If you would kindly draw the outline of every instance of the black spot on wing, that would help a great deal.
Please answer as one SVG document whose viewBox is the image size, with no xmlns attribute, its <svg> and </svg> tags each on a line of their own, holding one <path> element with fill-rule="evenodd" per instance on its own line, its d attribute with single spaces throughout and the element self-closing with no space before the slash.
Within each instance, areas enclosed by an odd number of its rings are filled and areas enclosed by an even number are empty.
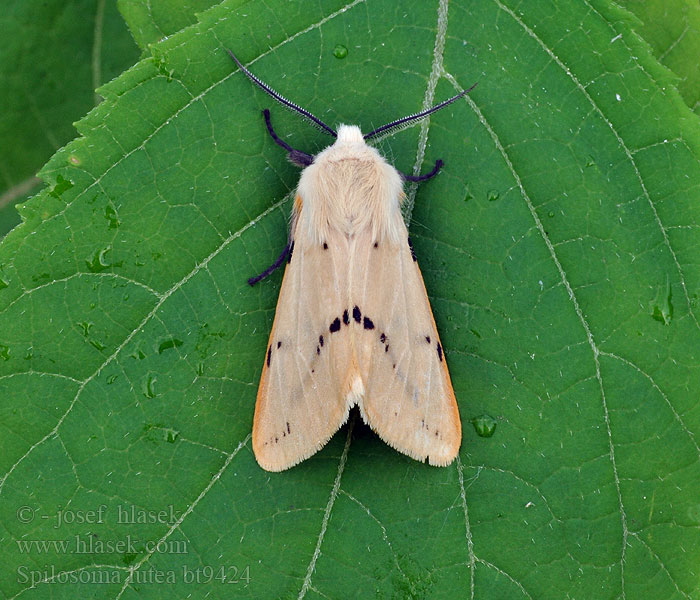
<svg viewBox="0 0 700 600">
<path fill-rule="evenodd" d="M 286 427 L 288 435 L 289 434 L 291 433 L 290 428 L 290 426 L 289 422 L 286 422 Z"/>
<path fill-rule="evenodd" d="M 443 360 L 443 353 L 442 348 L 440 342 L 437 342 L 437 354 L 440 362 L 444 361 Z"/>
<path fill-rule="evenodd" d="M 430 336 L 425 336 L 425 339 L 428 344 L 432 343 L 431 342 L 431 340 Z"/>
<path fill-rule="evenodd" d="M 294 241 L 292 241 L 289 250 L 288 258 L 287 260 L 288 264 L 291 262 L 294 249 Z"/>
<path fill-rule="evenodd" d="M 347 309 L 346 309 L 343 314 L 343 322 L 345 326 L 349 325 L 349 313 Z"/>
<path fill-rule="evenodd" d="M 380 336 L 380 341 L 381 343 L 385 343 L 387 338 L 386 339 L 386 335 L 383 333 L 381 333 Z"/>
<path fill-rule="evenodd" d="M 271 355 L 271 344 L 268 348 L 266 363 L 266 364 L 268 368 L 270 367 Z"/>
<path fill-rule="evenodd" d="M 340 330 L 340 319 L 336 317 L 334 321 L 330 324 L 329 329 L 330 333 L 334 333 Z"/>
<path fill-rule="evenodd" d="M 277 346 L 278 350 L 282 345 L 282 342 L 280 341 L 278 341 Z"/>
<path fill-rule="evenodd" d="M 417 260 L 415 253 L 414 248 L 411 241 L 410 236 L 407 239 L 408 244 L 411 254 L 413 261 L 416 262 Z"/>
<path fill-rule="evenodd" d="M 326 242 L 323 243 L 323 248 L 324 250 L 328 250 L 328 246 Z"/>
<path fill-rule="evenodd" d="M 352 314 L 353 314 L 353 319 L 358 323 L 360 323 L 361 319 L 361 312 L 358 306 L 354 306 Z"/>
<path fill-rule="evenodd" d="M 365 316 L 363 321 L 363 325 L 364 329 L 369 330 L 370 330 L 374 329 L 374 325 L 373 321 L 369 318 Z"/>
<path fill-rule="evenodd" d="M 323 335 L 320 335 L 319 338 L 319 343 L 320 347 L 323 347 L 324 343 L 324 340 Z"/>
<path fill-rule="evenodd" d="M 374 248 L 378 248 L 378 242 L 374 242 L 373 246 Z"/>
</svg>

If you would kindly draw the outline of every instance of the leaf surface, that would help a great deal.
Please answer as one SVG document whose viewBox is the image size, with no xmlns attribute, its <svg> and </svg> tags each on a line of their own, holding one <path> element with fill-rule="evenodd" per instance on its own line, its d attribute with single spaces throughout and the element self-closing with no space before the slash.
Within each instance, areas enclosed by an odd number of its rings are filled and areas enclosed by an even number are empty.
<svg viewBox="0 0 700 600">
<path fill-rule="evenodd" d="M 698 253 L 699 123 L 633 28 L 629 14 L 604 2 L 510 3 L 352 1 L 317 4 L 251 0 L 243 5 L 222 3 L 199 15 L 199 22 L 150 47 L 153 54 L 99 91 L 107 98 L 77 125 L 82 136 L 57 153 L 42 172 L 49 189 L 25 205 L 22 224 L 0 245 L 0 436 L 1 594 L 9 598 L 303 597 L 310 598 L 699 598 L 700 531 Z M 224 48 L 230 47 L 257 75 L 328 123 L 358 123 L 365 131 L 480 83 L 466 99 L 380 144 L 381 151 L 403 172 L 425 171 L 439 157 L 447 164 L 435 181 L 407 188 L 410 228 L 459 400 L 464 436 L 459 460 L 446 469 L 426 467 L 391 450 L 357 420 L 345 427 L 320 453 L 287 472 L 270 475 L 256 465 L 249 445 L 253 406 L 281 273 L 250 289 L 245 280 L 271 263 L 285 243 L 287 214 L 298 173 L 266 134 L 259 110 L 270 106 L 276 128 L 294 148 L 317 153 L 330 139 L 279 108 L 233 68 Z M 58 540 L 86 552 L 19 542 Z M 349 51 L 341 60 L 333 52 L 339 44 Z"/>
<path fill-rule="evenodd" d="M 0 15 L 0 35 L 3 41 L 0 51 L 0 160 L 0 238 L 21 221 L 14 205 L 41 190 L 41 181 L 34 175 L 53 153 L 75 136 L 73 122 L 89 111 L 100 98 L 94 92 L 95 87 L 113 78 L 135 62 L 138 56 L 131 38 L 113 2 L 102 0 L 47 0 L 38 4 L 15 0 L 7 0 Z"/>
</svg>

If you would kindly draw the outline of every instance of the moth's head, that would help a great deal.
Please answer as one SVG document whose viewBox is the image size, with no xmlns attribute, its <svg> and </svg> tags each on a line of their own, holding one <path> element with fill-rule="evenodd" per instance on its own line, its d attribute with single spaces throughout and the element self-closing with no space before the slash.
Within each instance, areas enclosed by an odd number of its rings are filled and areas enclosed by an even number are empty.
<svg viewBox="0 0 700 600">
<path fill-rule="evenodd" d="M 362 147 L 366 146 L 362 132 L 357 126 L 345 125 L 341 124 L 338 129 L 336 141 L 334 145 L 345 145 L 349 147 Z"/>
<path fill-rule="evenodd" d="M 365 161 L 376 159 L 379 155 L 375 149 L 367 145 L 359 127 L 351 125 L 340 125 L 338 129 L 337 136 L 335 142 L 314 157 L 314 163 L 320 160 L 331 161 L 335 161 L 353 159 Z"/>
<path fill-rule="evenodd" d="M 474 88 L 476 84 L 454 96 L 426 110 L 390 122 L 364 135 L 357 126 L 351 126 L 341 125 L 337 132 L 308 111 L 288 100 L 254 75 L 228 50 L 231 57 L 243 73 L 268 94 L 287 108 L 296 112 L 326 133 L 336 138 L 335 143 L 318 155 L 314 156 L 292 148 L 274 133 L 270 120 L 270 112 L 266 108 L 263 112 L 267 125 L 268 131 L 278 145 L 282 146 L 288 153 L 288 158 L 297 165 L 304 167 L 314 163 L 315 159 L 322 156 L 326 157 L 328 151 L 334 149 L 338 150 L 343 149 L 345 153 L 358 154 L 357 158 L 362 158 L 377 154 L 375 150 L 367 145 L 367 140 L 378 139 L 412 125 L 417 121 L 437 111 L 464 96 Z M 421 181 L 433 176 L 442 165 L 442 161 L 438 160 L 435 169 L 428 176 L 412 176 L 401 174 L 404 180 L 415 181 Z"/>
</svg>

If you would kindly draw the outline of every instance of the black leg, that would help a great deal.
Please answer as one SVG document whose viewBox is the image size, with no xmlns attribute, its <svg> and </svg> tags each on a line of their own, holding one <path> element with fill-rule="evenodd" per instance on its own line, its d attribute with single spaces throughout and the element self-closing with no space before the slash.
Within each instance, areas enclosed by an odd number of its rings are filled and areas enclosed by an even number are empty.
<svg viewBox="0 0 700 600">
<path fill-rule="evenodd" d="M 277 144 L 284 148 L 288 153 L 288 157 L 293 163 L 303 167 L 310 165 L 313 161 L 313 157 L 301 151 L 294 149 L 285 142 L 277 135 L 272 126 L 269 109 L 264 109 L 263 112 L 268 132 L 276 144 Z"/>
<path fill-rule="evenodd" d="M 267 277 L 280 267 L 284 262 L 291 250 L 291 245 L 287 244 L 284 249 L 280 255 L 273 264 L 258 275 L 250 278 L 248 280 L 249 285 L 253 286 L 254 285 L 263 279 Z"/>
<path fill-rule="evenodd" d="M 401 175 L 404 180 L 412 182 L 422 182 L 428 180 L 436 175 L 440 170 L 444 164 L 442 160 L 438 159 L 435 164 L 434 168 L 430 172 L 426 174 L 416 176 L 412 175 L 407 175 L 400 172 Z"/>
</svg>

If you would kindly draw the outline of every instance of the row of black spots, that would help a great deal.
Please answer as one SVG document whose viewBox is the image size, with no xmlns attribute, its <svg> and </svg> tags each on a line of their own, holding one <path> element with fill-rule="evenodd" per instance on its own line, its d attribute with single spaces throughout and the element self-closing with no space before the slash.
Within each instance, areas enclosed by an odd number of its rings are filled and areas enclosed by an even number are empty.
<svg viewBox="0 0 700 600">
<path fill-rule="evenodd" d="M 270 367 L 272 352 L 272 345 L 270 344 L 268 348 L 266 360 L 266 364 L 268 368 Z M 276 346 L 278 350 L 280 349 L 282 345 L 282 341 L 278 341 Z"/>
<path fill-rule="evenodd" d="M 339 331 L 340 329 L 340 320 L 337 316 L 331 323 L 329 327 L 329 330 L 331 334 Z"/>
<path fill-rule="evenodd" d="M 443 352 L 442 347 L 439 341 L 436 344 L 436 350 L 439 361 L 442 362 L 443 360 Z M 429 344 L 431 344 L 431 337 L 428 335 L 425 336 L 425 341 Z"/>
<path fill-rule="evenodd" d="M 353 319 L 358 323 L 362 322 L 361 321 L 361 312 L 358 306 L 354 306 L 352 313 L 353 317 Z"/>
<path fill-rule="evenodd" d="M 408 244 L 412 258 L 414 262 L 417 262 L 417 260 L 412 242 L 410 236 L 408 236 L 407 239 Z"/>
<path fill-rule="evenodd" d="M 421 428 L 427 430 L 425 431 L 430 431 L 429 426 L 426 424 L 424 419 L 421 419 Z M 435 437 L 439 437 L 439 430 L 436 429 L 434 432 Z"/>
<path fill-rule="evenodd" d="M 264 442 L 264 445 L 268 445 L 268 444 L 272 445 L 274 442 L 275 444 L 279 443 L 279 436 L 271 436 L 269 440 Z M 285 437 L 289 434 L 291 434 L 290 423 L 286 421 L 286 430 L 283 429 L 282 434 L 283 439 Z"/>
<path fill-rule="evenodd" d="M 346 308 L 343 313 L 343 324 L 347 326 L 348 324 L 349 326 L 349 312 Z"/>
<path fill-rule="evenodd" d="M 382 331 L 379 338 L 381 343 L 384 344 L 385 348 L 385 353 L 388 353 L 389 348 L 389 344 L 387 340 L 387 336 Z M 395 369 L 395 364 L 394 367 Z"/>
</svg>

